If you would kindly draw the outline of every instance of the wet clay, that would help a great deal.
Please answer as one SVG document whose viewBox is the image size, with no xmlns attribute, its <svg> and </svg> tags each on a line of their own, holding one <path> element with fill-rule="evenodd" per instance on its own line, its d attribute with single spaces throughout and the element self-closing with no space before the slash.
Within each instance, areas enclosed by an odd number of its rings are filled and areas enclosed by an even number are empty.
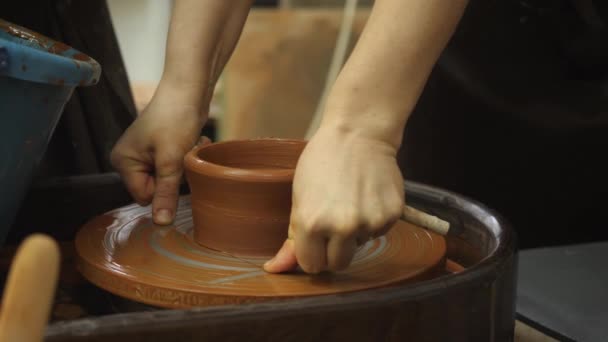
<svg viewBox="0 0 608 342">
<path fill-rule="evenodd" d="M 192 212 L 194 223 L 194 240 L 202 246 L 236 255 L 249 256 L 272 256 L 278 251 L 287 236 L 291 207 L 292 183 L 296 164 L 305 145 L 305 141 L 278 139 L 257 139 L 253 140 L 231 141 L 198 146 L 185 156 L 185 171 L 192 197 Z"/>
<path fill-rule="evenodd" d="M 78 61 L 82 61 L 86 62 L 91 60 L 91 58 L 85 54 L 81 53 L 77 53 L 72 56 L 73 59 Z"/>
<path fill-rule="evenodd" d="M 445 264 L 445 268 L 447 273 L 452 274 L 459 273 L 465 270 L 465 267 L 458 263 L 450 259 L 446 259 Z"/>
<path fill-rule="evenodd" d="M 75 240 L 79 271 L 92 283 L 114 294 L 135 301 L 164 308 L 185 308 L 199 306 L 234 304 L 349 292 L 420 281 L 445 274 L 445 262 L 446 244 L 442 236 L 404 222 L 400 221 L 384 236 L 368 242 L 358 250 L 350 267 L 341 272 L 313 276 L 298 272 L 286 274 L 269 274 L 263 271 L 262 266 L 267 257 L 236 257 L 204 247 L 195 242 L 190 197 L 180 198 L 175 224 L 171 226 L 159 226 L 154 224 L 150 216 L 150 208 L 134 205 L 118 209 L 89 221 L 78 233 Z M 235 175 L 229 174 L 224 180 L 228 181 Z"/>
</svg>

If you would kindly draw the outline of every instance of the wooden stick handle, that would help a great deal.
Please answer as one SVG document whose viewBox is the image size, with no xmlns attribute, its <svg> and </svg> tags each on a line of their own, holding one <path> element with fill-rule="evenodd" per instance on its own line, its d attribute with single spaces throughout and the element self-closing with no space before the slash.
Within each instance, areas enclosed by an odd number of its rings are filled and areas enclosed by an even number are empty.
<svg viewBox="0 0 608 342">
<path fill-rule="evenodd" d="M 60 254 L 59 249 L 55 241 L 49 237 L 41 234 L 36 234 L 27 238 L 20 246 L 12 263 L 5 289 L 1 307 L 0 322 L 0 342 L 16 341 L 31 342 L 39 342 L 43 341 L 45 329 L 48 322 L 53 301 L 58 277 Z"/>
<path fill-rule="evenodd" d="M 447 235 L 450 228 L 450 224 L 446 221 L 442 220 L 439 218 L 409 206 L 405 205 L 403 209 L 402 219 L 406 221 L 444 236 Z"/>
</svg>

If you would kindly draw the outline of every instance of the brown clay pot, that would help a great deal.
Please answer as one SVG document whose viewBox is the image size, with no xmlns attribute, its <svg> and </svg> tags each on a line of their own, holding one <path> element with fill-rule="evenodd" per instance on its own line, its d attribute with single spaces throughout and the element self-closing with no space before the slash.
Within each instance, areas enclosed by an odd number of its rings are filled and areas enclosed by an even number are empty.
<svg viewBox="0 0 608 342">
<path fill-rule="evenodd" d="M 194 224 L 194 240 L 202 246 L 236 255 L 261 256 L 270 256 L 277 252 L 286 238 L 291 208 L 291 191 L 295 167 L 306 142 L 298 140 L 276 139 L 238 140 L 208 144 L 195 147 L 185 156 L 185 172 L 192 196 L 192 212 Z"/>
</svg>

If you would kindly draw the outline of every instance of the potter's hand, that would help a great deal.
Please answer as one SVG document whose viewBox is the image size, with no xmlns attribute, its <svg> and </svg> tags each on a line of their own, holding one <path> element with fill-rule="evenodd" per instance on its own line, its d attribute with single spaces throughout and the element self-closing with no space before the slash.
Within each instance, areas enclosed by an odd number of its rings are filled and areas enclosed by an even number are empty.
<svg viewBox="0 0 608 342">
<path fill-rule="evenodd" d="M 290 227 L 290 237 L 275 257 L 265 265 L 265 270 L 273 273 L 291 270 L 298 264 L 306 273 L 316 273 L 327 270 L 332 271 L 344 269 L 349 265 L 358 246 L 375 237 L 385 234 L 401 215 L 404 200 L 402 176 L 396 161 L 396 148 L 392 145 L 373 138 L 366 137 L 356 134 L 342 133 L 337 129 L 326 128 L 322 127 L 309 142 L 300 159 L 296 171 L 293 188 L 293 203 Z"/>
<path fill-rule="evenodd" d="M 350 263 L 357 245 L 386 231 L 400 215 L 403 203 L 403 181 L 396 162 L 396 152 L 400 147 L 404 128 L 435 63 L 454 30 L 465 9 L 467 0 L 444 1 L 440 0 L 378 0 L 356 45 L 333 85 L 328 98 L 320 128 L 312 138 L 301 157 L 294 180 L 293 205 L 290 232 L 293 239 L 287 241 L 274 259 L 264 267 L 269 272 L 287 271 L 297 263 L 307 272 L 314 273 L 324 270 L 340 270 Z M 397 16 L 402 20 L 393 20 Z"/>
<path fill-rule="evenodd" d="M 163 74 L 158 88 L 150 105 L 120 139 L 112 154 L 113 165 L 120 171 L 130 192 L 140 204 L 152 203 L 155 222 L 159 224 L 170 224 L 174 218 L 178 194 L 178 187 L 182 174 L 183 157 L 196 141 L 205 122 L 211 96 L 216 83 L 238 40 L 252 1 L 196 0 L 181 0 L 174 3 L 168 36 Z"/>
<path fill-rule="evenodd" d="M 121 175 L 128 190 L 139 205 L 147 205 L 152 203 L 153 216 L 155 223 L 164 225 L 172 223 L 176 210 L 179 186 L 182 175 L 183 156 L 195 145 L 206 117 L 200 114 L 197 106 L 186 105 L 187 101 L 182 101 L 178 94 L 169 94 L 159 91 L 154 97 L 149 105 L 127 130 L 113 149 L 111 156 L 111 161 L 113 165 Z"/>
</svg>

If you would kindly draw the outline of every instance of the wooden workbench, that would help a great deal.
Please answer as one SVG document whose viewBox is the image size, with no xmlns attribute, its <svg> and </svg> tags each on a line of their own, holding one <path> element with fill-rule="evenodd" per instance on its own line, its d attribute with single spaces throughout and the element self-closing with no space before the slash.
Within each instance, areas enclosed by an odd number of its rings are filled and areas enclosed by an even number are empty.
<svg viewBox="0 0 608 342">
<path fill-rule="evenodd" d="M 515 328 L 515 342 L 548 342 L 557 341 L 557 340 L 546 335 L 532 327 L 531 327 L 520 321 L 517 321 Z"/>
</svg>

